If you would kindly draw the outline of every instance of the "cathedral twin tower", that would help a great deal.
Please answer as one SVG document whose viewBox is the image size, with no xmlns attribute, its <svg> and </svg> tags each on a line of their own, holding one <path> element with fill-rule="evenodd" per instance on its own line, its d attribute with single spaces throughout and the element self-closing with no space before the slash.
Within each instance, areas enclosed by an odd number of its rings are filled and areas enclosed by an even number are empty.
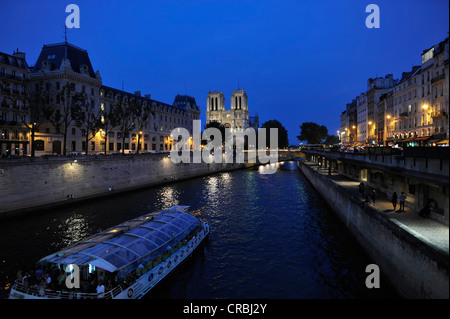
<svg viewBox="0 0 450 319">
<path fill-rule="evenodd" d="M 222 124 L 227 128 L 234 130 L 244 130 L 249 127 L 253 127 L 257 129 L 259 125 L 258 116 L 253 117 L 249 117 L 248 102 L 247 94 L 243 88 L 232 92 L 231 99 L 231 110 L 225 110 L 225 99 L 223 93 L 218 91 L 209 92 L 207 98 L 207 103 L 206 120 L 208 124 L 211 121 L 216 121 Z"/>
</svg>

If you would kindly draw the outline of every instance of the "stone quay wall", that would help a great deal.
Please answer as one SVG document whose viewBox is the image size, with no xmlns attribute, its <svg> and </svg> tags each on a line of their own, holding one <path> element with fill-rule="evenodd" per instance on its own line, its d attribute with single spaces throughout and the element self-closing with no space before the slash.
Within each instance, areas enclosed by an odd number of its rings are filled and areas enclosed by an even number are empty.
<svg viewBox="0 0 450 319">
<path fill-rule="evenodd" d="M 381 272 L 387 276 L 392 283 L 405 298 L 426 298 L 449 299 L 449 263 L 448 256 L 425 244 L 405 230 L 390 221 L 384 216 L 368 206 L 361 207 L 357 198 L 353 197 L 325 176 L 313 170 L 309 165 L 298 162 L 298 166 L 300 170 L 331 207 L 379 267 Z"/>
<path fill-rule="evenodd" d="M 118 156 L 87 156 L 40 158 L 27 158 L 19 160 L 6 160 L 0 162 L 0 218 L 69 203 L 68 198 L 73 197 L 70 203 L 102 196 L 107 196 L 135 189 L 167 183 L 173 181 L 187 179 L 227 171 L 245 168 L 249 164 L 224 163 L 172 163 L 168 152 L 159 154 L 149 154 Z"/>
</svg>

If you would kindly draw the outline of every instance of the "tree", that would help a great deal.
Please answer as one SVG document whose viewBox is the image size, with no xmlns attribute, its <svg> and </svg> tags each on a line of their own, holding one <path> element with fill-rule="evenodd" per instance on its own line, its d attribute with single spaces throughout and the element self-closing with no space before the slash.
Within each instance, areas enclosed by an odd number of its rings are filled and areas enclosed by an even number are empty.
<svg viewBox="0 0 450 319">
<path fill-rule="evenodd" d="M 151 113 L 151 111 L 150 106 L 145 105 L 140 102 L 136 102 L 136 106 L 133 109 L 135 121 L 135 127 L 138 131 L 138 138 L 137 149 L 136 151 L 138 155 L 141 145 L 141 137 L 143 129 L 147 126 L 150 115 L 154 113 L 155 112 Z"/>
<path fill-rule="evenodd" d="M 114 115 L 117 119 L 117 125 L 119 128 L 122 135 L 122 155 L 125 151 L 125 139 L 127 135 L 131 132 L 135 125 L 135 114 L 134 110 L 135 106 L 135 102 L 126 100 L 122 97 L 118 97 L 118 103 L 115 108 L 115 115 Z"/>
<path fill-rule="evenodd" d="M 301 126 L 300 127 L 301 132 L 299 133 L 301 134 L 296 137 L 301 141 L 307 141 L 309 145 L 310 144 L 320 144 L 328 135 L 328 130 L 324 125 L 320 125 L 316 123 L 312 122 L 303 122 Z"/>
<path fill-rule="evenodd" d="M 282 124 L 277 120 L 271 120 L 264 122 L 261 126 L 261 128 L 266 128 L 266 146 L 269 147 L 270 145 L 270 128 L 274 128 L 278 129 L 278 148 L 284 148 L 288 147 L 289 144 L 288 139 L 288 132 Z"/>
<path fill-rule="evenodd" d="M 110 133 L 119 123 L 119 119 L 118 116 L 119 112 L 116 109 L 116 105 L 111 105 L 108 109 L 102 110 L 101 111 L 100 117 L 101 118 L 97 119 L 98 123 L 97 125 L 104 131 L 105 135 L 105 156 L 107 153 L 108 137 Z"/>
<path fill-rule="evenodd" d="M 95 112 L 96 110 L 96 102 L 92 99 L 88 102 L 86 98 L 81 101 L 81 106 L 73 116 L 77 127 L 85 129 L 84 135 L 86 148 L 85 153 L 87 155 L 89 150 L 88 143 L 90 140 L 94 138 L 96 133 L 100 130 L 100 126 L 101 122 L 100 120 L 101 116 L 100 111 Z"/>
<path fill-rule="evenodd" d="M 328 135 L 325 141 L 324 140 L 324 144 L 328 145 L 332 145 L 337 144 L 340 142 L 339 137 L 334 135 Z"/>
<path fill-rule="evenodd" d="M 217 121 L 213 120 L 214 121 L 209 121 L 205 126 L 205 130 L 208 128 L 215 128 L 219 129 L 220 132 L 222 136 L 222 145 L 226 144 L 225 143 L 225 130 L 226 132 L 225 126 L 221 123 Z M 205 143 L 206 145 L 206 142 Z"/>
<path fill-rule="evenodd" d="M 74 120 L 79 117 L 82 110 L 81 105 L 83 100 L 85 100 L 85 94 L 76 92 L 75 89 L 75 85 L 68 82 L 63 86 L 61 91 L 55 93 L 60 96 L 62 106 L 56 107 L 54 112 L 50 115 L 49 120 L 54 127 L 58 133 L 63 134 L 63 155 L 66 155 L 67 130 Z"/>
<path fill-rule="evenodd" d="M 16 113 L 21 117 L 22 125 L 29 129 L 31 134 L 31 144 L 30 148 L 31 152 L 31 157 L 35 157 L 35 133 L 39 131 L 40 125 L 46 121 L 51 115 L 54 109 L 48 104 L 49 98 L 50 100 L 49 92 L 42 90 L 41 86 L 36 87 L 36 91 L 32 92 L 31 89 L 31 85 L 28 79 L 24 85 L 25 90 L 23 100 L 23 107 L 14 109 Z M 4 95 L 7 99 L 12 100 L 13 104 L 17 104 L 18 100 L 16 97 L 9 95 Z"/>
</svg>

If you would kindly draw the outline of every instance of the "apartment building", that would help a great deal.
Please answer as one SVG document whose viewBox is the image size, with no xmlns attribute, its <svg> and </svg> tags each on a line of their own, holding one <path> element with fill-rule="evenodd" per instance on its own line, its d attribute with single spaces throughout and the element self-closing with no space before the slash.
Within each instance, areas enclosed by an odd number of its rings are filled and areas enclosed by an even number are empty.
<svg viewBox="0 0 450 319">
<path fill-rule="evenodd" d="M 139 91 L 132 93 L 110 87 L 104 85 L 99 71 L 94 71 L 87 51 L 67 42 L 43 46 L 34 67 L 28 67 L 24 53 L 16 52 L 12 55 L 0 53 L 0 128 L 1 132 L 0 145 L 1 155 L 9 157 L 29 154 L 33 143 L 35 156 L 80 153 L 103 153 L 108 154 L 121 152 L 158 151 L 170 151 L 173 145 L 172 129 L 180 127 L 185 128 L 192 132 L 192 122 L 200 117 L 200 110 L 193 97 L 178 94 L 172 104 L 152 100 L 149 94 L 142 96 Z M 42 96 L 45 101 L 46 108 L 52 111 L 45 114 L 46 120 L 35 126 L 30 135 L 30 116 L 27 104 L 31 103 L 30 94 Z M 112 110 L 118 113 L 118 105 L 122 106 L 122 117 L 112 114 Z M 130 123 L 124 123 L 124 114 L 130 115 Z"/>
<path fill-rule="evenodd" d="M 29 78 L 29 68 L 26 62 L 24 53 L 17 50 L 11 55 L 0 52 L 0 147 L 0 156 L 7 157 L 25 155 L 29 154 L 29 131 L 27 127 L 24 123 L 29 123 L 29 118 L 26 111 L 26 88 Z"/>
<path fill-rule="evenodd" d="M 394 125 L 394 129 L 392 137 L 395 142 L 400 142 L 403 146 L 426 145 L 435 145 L 448 139 L 448 38 L 433 47 L 423 51 L 421 57 L 422 62 L 420 66 L 414 66 L 410 72 L 404 72 L 401 79 L 394 89 L 394 111 L 392 121 Z"/>
<path fill-rule="evenodd" d="M 384 77 L 370 78 L 367 82 L 367 91 L 361 94 L 356 98 L 357 108 L 357 142 L 371 145 L 430 146 L 443 145 L 448 145 L 449 134 L 448 73 L 449 66 L 448 61 L 449 42 L 447 37 L 445 40 L 422 52 L 421 57 L 421 65 L 413 66 L 410 71 L 402 73 L 401 79 L 395 80 L 392 74 L 388 74 Z M 345 111 L 341 114 L 341 133 L 351 128 L 350 114 L 347 106 Z M 351 143 L 350 137 L 341 141 Z"/>
<path fill-rule="evenodd" d="M 105 116 L 110 109 L 121 103 L 127 105 L 135 103 L 143 107 L 143 112 L 140 119 L 133 119 L 129 130 L 125 130 L 121 125 L 111 127 L 110 130 L 99 132 L 104 140 L 99 146 L 101 152 L 111 153 L 149 151 L 170 151 L 174 143 L 174 136 L 170 133 L 177 128 L 185 128 L 192 134 L 193 124 L 193 120 L 198 120 L 200 115 L 200 110 L 194 98 L 186 95 L 177 95 L 172 105 L 154 100 L 152 100 L 149 94 L 142 96 L 139 91 L 131 93 L 105 86 L 102 86 L 100 90 L 100 104 L 101 110 L 105 112 Z M 90 147 L 98 151 L 98 147 L 92 141 Z"/>
<path fill-rule="evenodd" d="M 357 129 L 358 135 L 357 139 L 358 143 L 362 144 L 366 143 L 367 139 L 367 98 L 365 93 L 363 92 L 358 96 L 356 97 L 357 103 Z"/>
</svg>

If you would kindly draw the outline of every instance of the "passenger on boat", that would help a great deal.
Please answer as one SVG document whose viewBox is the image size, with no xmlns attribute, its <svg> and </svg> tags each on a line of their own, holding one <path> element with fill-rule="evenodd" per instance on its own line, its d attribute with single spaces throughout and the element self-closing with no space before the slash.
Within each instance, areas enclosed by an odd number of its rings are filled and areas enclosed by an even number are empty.
<svg viewBox="0 0 450 319">
<path fill-rule="evenodd" d="M 66 278 L 67 277 L 65 272 L 61 270 L 60 271 L 58 278 L 58 283 L 59 287 L 63 288 L 64 286 L 64 285 Z"/>
<path fill-rule="evenodd" d="M 105 288 L 103 282 L 104 281 L 100 281 L 96 289 L 96 293 L 100 296 L 98 297 L 103 297 L 104 291 L 105 293 Z"/>
<path fill-rule="evenodd" d="M 50 288 L 51 286 L 52 279 L 51 278 L 47 272 L 44 276 L 44 280 L 45 286 L 46 288 Z"/>
<path fill-rule="evenodd" d="M 21 283 L 22 281 L 23 276 L 23 272 L 20 268 L 18 272 L 17 271 L 16 282 Z"/>
<path fill-rule="evenodd" d="M 42 268 L 39 267 L 39 268 L 35 270 L 35 277 L 37 282 L 40 282 L 42 277 L 44 273 L 44 270 L 43 272 Z"/>
<path fill-rule="evenodd" d="M 24 276 L 22 278 L 22 284 L 27 287 L 28 286 L 30 286 L 32 280 L 30 274 L 29 276 L 29 272 L 26 272 Z"/>
<path fill-rule="evenodd" d="M 136 270 L 136 274 L 138 278 L 139 277 L 143 275 L 144 274 L 145 274 L 144 266 L 141 263 Z"/>
</svg>

